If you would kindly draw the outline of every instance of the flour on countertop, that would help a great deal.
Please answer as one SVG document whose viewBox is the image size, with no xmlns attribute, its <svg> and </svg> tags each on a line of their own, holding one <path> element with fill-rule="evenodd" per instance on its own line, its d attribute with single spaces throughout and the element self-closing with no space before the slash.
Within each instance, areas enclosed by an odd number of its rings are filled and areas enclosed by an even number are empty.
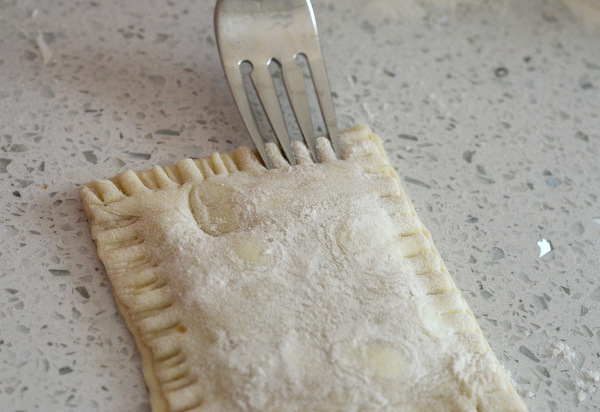
<svg viewBox="0 0 600 412">
<path fill-rule="evenodd" d="M 597 393 L 597 383 L 600 382 L 600 371 L 584 370 L 579 370 L 571 363 L 571 368 L 579 377 L 570 382 L 577 391 L 577 402 L 584 402 L 589 399 L 593 395 Z M 548 347 L 547 356 L 548 356 L 561 362 L 572 362 L 576 357 L 576 352 L 563 342 L 557 342 Z"/>
<path fill-rule="evenodd" d="M 575 380 L 575 385 L 579 390 L 577 394 L 577 398 L 579 402 L 584 402 L 592 396 L 596 394 L 598 389 L 595 383 L 597 381 L 588 381 L 581 379 Z"/>
<path fill-rule="evenodd" d="M 586 380 L 594 382 L 600 382 L 600 371 L 591 371 L 587 370 L 589 371 L 584 371 L 583 373 Z"/>
<path fill-rule="evenodd" d="M 42 60 L 42 64 L 45 65 L 51 61 L 53 57 L 53 53 L 51 49 L 46 42 L 44 38 L 44 33 L 39 32 L 35 38 L 35 42 L 40 52 Z"/>
<path fill-rule="evenodd" d="M 552 344 L 548 351 L 548 356 L 563 362 L 572 361 L 575 357 L 575 353 L 568 345 L 563 342 L 557 342 Z"/>
</svg>

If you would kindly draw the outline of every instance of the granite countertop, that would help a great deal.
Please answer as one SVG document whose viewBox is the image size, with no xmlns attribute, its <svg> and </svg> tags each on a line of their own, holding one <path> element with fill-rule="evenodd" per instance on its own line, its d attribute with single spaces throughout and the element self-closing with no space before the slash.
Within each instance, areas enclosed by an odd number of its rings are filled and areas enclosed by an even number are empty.
<svg viewBox="0 0 600 412">
<path fill-rule="evenodd" d="M 492 347 L 531 411 L 600 410 L 600 43 L 599 2 L 588 0 L 589 10 L 578 8 L 576 0 L 499 0 L 495 1 L 405 0 L 314 0 L 338 115 L 341 127 L 367 122 L 381 138 L 395 168 Z M 135 344 L 118 314 L 104 269 L 96 256 L 79 195 L 80 184 L 129 170 L 140 170 L 251 144 L 242 126 L 220 66 L 212 26 L 213 1 L 157 1 L 70 2 L 6 0 L 0 3 L 0 400 L 3 411 L 149 411 L 149 407 Z"/>
</svg>

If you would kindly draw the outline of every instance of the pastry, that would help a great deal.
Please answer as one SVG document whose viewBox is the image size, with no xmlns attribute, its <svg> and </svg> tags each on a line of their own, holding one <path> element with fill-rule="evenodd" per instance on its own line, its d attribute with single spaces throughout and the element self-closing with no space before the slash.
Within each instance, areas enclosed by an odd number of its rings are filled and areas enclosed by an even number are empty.
<svg viewBox="0 0 600 412">
<path fill-rule="evenodd" d="M 318 141 L 321 163 L 313 164 L 304 145 L 295 145 L 300 165 L 290 167 L 273 146 L 270 150 L 277 168 L 266 171 L 253 152 L 246 148 L 200 160 L 185 159 L 173 166 L 136 173 L 126 172 L 112 179 L 88 183 L 82 187 L 82 197 L 99 254 L 113 286 L 115 300 L 139 348 L 153 411 L 521 411 L 526 409 L 482 335 L 474 317 L 453 282 L 387 158 L 378 138 L 366 126 L 357 126 L 343 132 L 344 160 L 336 160 L 326 138 Z"/>
</svg>

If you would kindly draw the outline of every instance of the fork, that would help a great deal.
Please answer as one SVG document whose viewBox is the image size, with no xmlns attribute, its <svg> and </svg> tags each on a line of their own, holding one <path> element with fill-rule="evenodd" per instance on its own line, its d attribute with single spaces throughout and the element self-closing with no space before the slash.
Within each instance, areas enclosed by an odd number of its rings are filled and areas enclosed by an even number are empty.
<svg viewBox="0 0 600 412">
<path fill-rule="evenodd" d="M 250 78 L 271 127 L 290 165 L 296 164 L 290 136 L 281 105 L 269 67 L 274 62 L 280 65 L 285 90 L 300 131 L 315 162 L 319 161 L 316 146 L 316 139 L 307 98 L 302 69 L 295 60 L 302 54 L 307 60 L 322 116 L 334 151 L 339 158 L 341 151 L 341 146 L 335 113 L 325 66 L 322 55 L 314 13 L 310 0 L 217 0 L 215 11 L 215 31 L 220 56 L 224 71 L 236 104 L 253 142 L 267 168 L 273 167 L 244 86 L 240 65 L 246 61 L 252 68 Z"/>
</svg>

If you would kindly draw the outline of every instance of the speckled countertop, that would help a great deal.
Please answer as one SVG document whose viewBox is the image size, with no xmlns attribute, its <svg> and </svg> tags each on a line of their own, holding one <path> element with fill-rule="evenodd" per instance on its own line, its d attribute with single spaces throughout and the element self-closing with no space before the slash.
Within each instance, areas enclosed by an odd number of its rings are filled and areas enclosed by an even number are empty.
<svg viewBox="0 0 600 412">
<path fill-rule="evenodd" d="M 314 0 L 340 124 L 368 123 L 379 134 L 410 195 L 490 343 L 532 411 L 599 410 L 600 403 L 600 34 L 592 15 L 553 0 L 467 2 L 395 0 Z M 97 178 L 111 177 L 127 169 L 139 170 L 250 144 L 229 94 L 218 59 L 212 27 L 213 1 L 5 1 L 0 2 L 0 406 L 3 411 L 147 411 L 149 407 L 134 343 L 117 312 L 106 275 L 91 240 L 78 191 L 81 184 Z M 548 240 L 554 249 L 541 258 L 538 241 Z"/>
</svg>

